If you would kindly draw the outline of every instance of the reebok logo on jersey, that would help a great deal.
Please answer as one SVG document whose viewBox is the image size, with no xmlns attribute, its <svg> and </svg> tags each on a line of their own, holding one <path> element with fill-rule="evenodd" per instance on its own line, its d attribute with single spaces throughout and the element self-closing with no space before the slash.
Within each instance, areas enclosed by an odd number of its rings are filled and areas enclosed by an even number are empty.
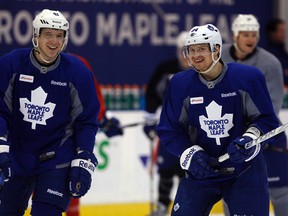
<svg viewBox="0 0 288 216">
<path fill-rule="evenodd" d="M 53 189 L 48 188 L 47 191 L 47 193 L 55 195 L 61 197 L 63 197 L 63 193 L 61 193 L 57 191 L 51 190 Z"/>
<path fill-rule="evenodd" d="M 221 96 L 223 98 L 228 97 L 237 96 L 236 92 L 231 92 L 229 93 L 222 93 Z"/>
<path fill-rule="evenodd" d="M 33 83 L 34 79 L 34 77 L 29 75 L 20 74 L 19 78 L 19 82 L 20 81 L 26 82 Z"/>
<path fill-rule="evenodd" d="M 67 86 L 67 82 L 63 82 L 51 80 L 51 85 L 63 86 L 63 87 Z"/>
<path fill-rule="evenodd" d="M 202 104 L 204 101 L 203 97 L 194 97 L 190 98 L 190 104 Z"/>
</svg>

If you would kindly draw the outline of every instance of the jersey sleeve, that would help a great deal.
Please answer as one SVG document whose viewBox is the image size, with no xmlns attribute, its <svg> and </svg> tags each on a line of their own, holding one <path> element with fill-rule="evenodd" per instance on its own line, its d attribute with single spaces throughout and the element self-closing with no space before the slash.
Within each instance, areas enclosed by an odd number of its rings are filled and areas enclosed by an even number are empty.
<svg viewBox="0 0 288 216">
<path fill-rule="evenodd" d="M 275 113 L 278 115 L 282 106 L 283 100 L 283 93 L 284 95 L 283 87 L 284 85 L 282 68 L 281 64 L 278 59 L 274 56 L 270 55 L 268 59 L 265 67 L 265 71 L 264 72 L 268 90 L 270 95 Z"/>
<path fill-rule="evenodd" d="M 164 101 L 162 109 L 159 123 L 157 126 L 157 132 L 159 137 L 161 141 L 166 147 L 169 152 L 178 157 L 183 153 L 183 151 L 192 145 L 188 135 L 188 114 L 184 107 L 184 104 L 187 99 L 181 97 L 181 91 L 178 86 L 175 78 L 173 77 L 169 83 L 166 95 Z"/>
<path fill-rule="evenodd" d="M 12 52 L 0 57 L 0 78 L 1 82 L 0 89 L 0 137 L 7 137 L 10 125 L 11 119 L 11 114 L 12 98 L 11 100 L 12 95 L 11 94 L 7 94 L 8 91 L 7 90 L 9 87 L 10 82 L 13 78 L 12 73 L 9 73 L 10 69 L 8 68 L 13 64 L 12 59 Z"/>
<path fill-rule="evenodd" d="M 95 137 L 98 130 L 98 124 L 97 120 L 99 112 L 100 107 L 98 98 L 96 92 L 92 73 L 88 70 L 86 66 L 82 65 L 81 72 L 75 73 L 74 81 L 75 89 L 73 89 L 71 93 L 72 103 L 72 109 L 71 114 L 74 119 L 75 117 L 74 124 L 74 128 L 76 140 L 76 148 L 83 150 L 87 150 L 93 152 L 95 141 Z"/>
<path fill-rule="evenodd" d="M 253 73 L 253 79 L 250 79 L 250 81 L 246 81 L 249 87 L 247 95 L 243 96 L 245 102 L 243 107 L 245 107 L 245 111 L 243 114 L 247 116 L 247 123 L 248 127 L 251 126 L 255 126 L 261 130 L 262 134 L 264 134 L 279 126 L 279 123 L 276 116 L 266 83 L 265 76 L 261 73 L 259 69 L 250 66 L 250 70 L 255 70 L 257 73 Z M 254 71 L 251 71 L 251 75 L 252 73 Z"/>
</svg>

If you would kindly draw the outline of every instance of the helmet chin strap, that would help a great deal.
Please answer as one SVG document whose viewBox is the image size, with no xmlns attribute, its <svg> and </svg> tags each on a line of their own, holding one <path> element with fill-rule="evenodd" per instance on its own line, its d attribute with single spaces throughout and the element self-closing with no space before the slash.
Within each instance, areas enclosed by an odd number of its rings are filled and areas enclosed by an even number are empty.
<svg viewBox="0 0 288 216">
<path fill-rule="evenodd" d="M 36 48 L 34 48 L 36 52 L 40 57 L 42 61 L 43 61 L 47 64 L 49 64 L 55 61 L 58 56 L 60 52 L 61 51 L 59 51 L 54 59 L 50 61 L 45 60 L 42 56 L 38 49 Z"/>
<path fill-rule="evenodd" d="M 215 61 L 214 57 L 213 52 L 211 53 L 212 57 L 213 63 L 211 63 L 210 67 L 208 69 L 204 71 L 200 71 L 196 69 L 190 61 L 189 59 L 188 62 L 189 66 L 190 66 L 197 72 L 201 74 L 205 74 L 211 71 L 211 70 L 217 63 L 220 59 L 220 55 Z"/>
<path fill-rule="evenodd" d="M 64 42 L 61 48 L 57 53 L 57 54 L 53 60 L 49 61 L 44 59 L 41 54 L 39 50 L 38 49 L 38 40 L 35 38 L 33 38 L 32 41 L 34 48 L 35 52 L 40 56 L 41 60 L 45 62 L 47 64 L 49 64 L 55 61 L 60 53 L 61 53 L 64 48 L 65 44 Z"/>
</svg>

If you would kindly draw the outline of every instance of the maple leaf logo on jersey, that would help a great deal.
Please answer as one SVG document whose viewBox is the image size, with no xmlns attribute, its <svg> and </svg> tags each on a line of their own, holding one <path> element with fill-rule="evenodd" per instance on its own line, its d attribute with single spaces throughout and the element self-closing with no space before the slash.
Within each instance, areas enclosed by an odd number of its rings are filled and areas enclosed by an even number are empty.
<svg viewBox="0 0 288 216">
<path fill-rule="evenodd" d="M 35 130 L 37 124 L 44 125 L 46 125 L 46 120 L 52 117 L 53 117 L 53 112 L 55 108 L 56 104 L 50 102 L 45 104 L 45 102 L 47 97 L 47 93 L 41 88 L 43 87 L 39 87 L 36 89 L 31 91 L 31 102 L 26 98 L 20 98 L 20 111 L 22 112 L 24 116 L 23 120 L 29 122 L 33 123 L 32 124 L 31 128 Z"/>
<path fill-rule="evenodd" d="M 208 137 L 211 138 L 215 138 L 216 140 L 217 145 L 221 145 L 220 140 L 220 138 L 227 137 L 229 136 L 228 132 L 233 126 L 234 125 L 232 121 L 233 119 L 233 114 L 226 114 L 222 116 L 222 106 L 218 105 L 215 101 L 212 101 L 206 108 L 207 118 L 203 115 L 199 116 L 199 121 L 202 129 L 206 132 Z"/>
</svg>

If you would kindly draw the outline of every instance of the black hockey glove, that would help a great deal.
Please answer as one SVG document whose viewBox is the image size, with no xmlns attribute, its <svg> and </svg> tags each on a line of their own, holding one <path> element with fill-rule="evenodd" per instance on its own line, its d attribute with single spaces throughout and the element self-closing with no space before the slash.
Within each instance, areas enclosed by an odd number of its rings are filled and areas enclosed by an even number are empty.
<svg viewBox="0 0 288 216">
<path fill-rule="evenodd" d="M 100 126 L 102 130 L 106 135 L 107 137 L 111 137 L 119 135 L 123 135 L 123 129 L 121 128 L 119 120 L 117 118 L 113 117 L 109 119 L 106 117 L 105 116 L 101 122 L 100 121 Z"/>
<path fill-rule="evenodd" d="M 252 147 L 247 149 L 245 148 L 245 144 L 257 138 L 261 135 L 260 131 L 255 127 L 250 127 L 242 136 L 237 138 L 229 144 L 227 148 L 227 152 L 230 156 L 230 160 L 236 163 L 241 163 L 249 161 L 256 157 L 259 152 L 261 148 L 261 144 L 258 144 Z"/>
<path fill-rule="evenodd" d="M 151 140 L 153 140 L 157 135 L 156 131 L 156 127 L 158 122 L 158 118 L 160 118 L 156 115 L 158 114 L 153 113 L 149 113 L 147 112 L 144 117 L 145 121 L 145 126 L 144 124 L 143 130 L 147 137 Z"/>
<path fill-rule="evenodd" d="M 144 125 L 143 130 L 147 137 L 151 140 L 153 140 L 156 136 L 157 135 L 156 132 L 156 124 L 152 124 L 154 125 Z"/>
<path fill-rule="evenodd" d="M 180 158 L 180 164 L 182 168 L 183 169 L 188 171 L 194 178 L 199 180 L 204 179 L 206 179 L 210 177 L 215 177 L 220 175 L 220 174 L 219 170 L 215 169 L 214 166 L 218 164 L 213 163 L 217 161 L 215 158 L 209 156 L 200 146 L 196 145 L 194 145 L 183 152 Z"/>
<path fill-rule="evenodd" d="M 9 148 L 10 144 L 7 142 L 5 138 L 0 138 L 0 190 L 3 186 L 4 184 L 4 180 L 5 182 L 7 181 L 11 178 L 12 174 L 11 169 L 11 159 L 9 153 Z"/>
<path fill-rule="evenodd" d="M 98 163 L 98 162 L 95 156 L 92 152 L 86 151 L 79 151 L 78 153 L 73 159 L 71 163 L 71 167 L 70 176 L 69 186 L 70 192 L 73 197 L 78 198 L 85 195 L 87 193 L 91 186 L 92 179 L 92 175 L 95 170 Z"/>
</svg>

